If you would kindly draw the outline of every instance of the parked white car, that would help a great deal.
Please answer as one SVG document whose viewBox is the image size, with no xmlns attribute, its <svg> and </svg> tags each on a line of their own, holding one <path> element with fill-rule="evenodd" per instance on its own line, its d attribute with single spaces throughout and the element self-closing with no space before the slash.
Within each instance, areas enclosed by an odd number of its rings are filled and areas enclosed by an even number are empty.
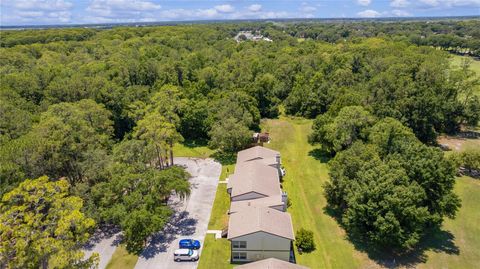
<svg viewBox="0 0 480 269">
<path fill-rule="evenodd" d="M 197 250 L 187 249 L 176 249 L 174 253 L 174 261 L 178 262 L 183 261 L 198 261 L 199 257 L 198 252 Z"/>
</svg>

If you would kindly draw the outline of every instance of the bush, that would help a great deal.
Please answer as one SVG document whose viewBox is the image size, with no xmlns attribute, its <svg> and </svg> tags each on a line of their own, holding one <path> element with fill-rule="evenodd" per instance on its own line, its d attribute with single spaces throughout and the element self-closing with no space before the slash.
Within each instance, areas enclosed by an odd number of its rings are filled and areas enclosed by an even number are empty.
<svg viewBox="0 0 480 269">
<path fill-rule="evenodd" d="M 298 249 L 304 252 L 310 252 L 314 250 L 315 250 L 315 244 L 313 238 L 313 233 L 312 231 L 301 228 L 301 229 L 297 231 L 295 241 L 296 241 L 296 245 Z"/>
</svg>

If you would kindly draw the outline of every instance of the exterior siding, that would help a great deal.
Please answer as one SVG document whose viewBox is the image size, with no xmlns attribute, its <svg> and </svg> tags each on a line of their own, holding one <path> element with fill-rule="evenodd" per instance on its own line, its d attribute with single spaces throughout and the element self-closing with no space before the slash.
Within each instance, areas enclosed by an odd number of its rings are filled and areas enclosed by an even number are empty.
<svg viewBox="0 0 480 269">
<path fill-rule="evenodd" d="M 247 241 L 247 247 L 243 249 L 237 248 L 233 248 L 233 245 L 231 243 L 231 252 L 247 252 L 247 261 L 254 261 L 263 259 L 268 258 L 275 258 L 280 259 L 285 261 L 289 261 L 290 256 L 290 252 L 291 240 L 285 238 L 262 232 L 255 233 L 239 237 L 238 237 L 230 241 Z M 234 260 L 232 255 L 232 261 L 238 261 Z"/>
<path fill-rule="evenodd" d="M 233 262 L 252 262 L 269 258 L 274 258 L 288 262 L 289 262 L 290 255 L 290 251 L 237 251 L 240 252 L 245 252 L 248 259 L 244 260 L 240 260 L 232 259 Z M 236 251 L 231 251 L 234 252 L 238 252 Z"/>
</svg>

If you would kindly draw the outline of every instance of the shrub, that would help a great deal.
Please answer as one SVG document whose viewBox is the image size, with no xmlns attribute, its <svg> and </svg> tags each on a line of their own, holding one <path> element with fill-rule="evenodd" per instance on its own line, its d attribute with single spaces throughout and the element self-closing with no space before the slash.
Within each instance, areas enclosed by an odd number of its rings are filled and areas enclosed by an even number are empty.
<svg viewBox="0 0 480 269">
<path fill-rule="evenodd" d="M 297 231 L 295 240 L 297 248 L 302 251 L 305 252 L 310 252 L 314 250 L 315 250 L 315 243 L 313 237 L 313 233 L 312 231 L 301 228 L 301 229 Z"/>
</svg>

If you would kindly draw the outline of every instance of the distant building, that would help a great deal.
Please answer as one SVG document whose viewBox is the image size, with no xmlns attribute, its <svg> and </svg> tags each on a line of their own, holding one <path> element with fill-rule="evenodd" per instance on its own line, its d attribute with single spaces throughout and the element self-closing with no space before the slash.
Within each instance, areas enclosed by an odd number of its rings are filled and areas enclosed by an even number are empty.
<svg viewBox="0 0 480 269">
<path fill-rule="evenodd" d="M 235 37 L 233 38 L 238 42 L 240 42 L 248 40 L 255 41 L 262 41 L 272 42 L 273 40 L 260 34 L 257 30 L 253 34 L 252 31 L 239 31 Z"/>
</svg>

